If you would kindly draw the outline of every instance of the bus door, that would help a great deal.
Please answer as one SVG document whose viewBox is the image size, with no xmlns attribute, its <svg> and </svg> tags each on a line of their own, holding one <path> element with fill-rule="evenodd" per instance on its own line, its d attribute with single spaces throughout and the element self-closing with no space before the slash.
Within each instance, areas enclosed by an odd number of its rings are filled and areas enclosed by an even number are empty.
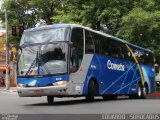
<svg viewBox="0 0 160 120">
<path fill-rule="evenodd" d="M 72 31 L 70 45 L 69 65 L 70 73 L 70 79 L 73 84 L 71 85 L 73 85 L 71 91 L 74 94 L 82 94 L 84 79 L 85 81 L 85 75 L 83 75 L 84 71 L 83 72 L 84 68 L 81 64 L 82 64 L 82 63 L 84 51 L 84 44 L 83 33 L 83 29 L 81 28 L 73 28 Z"/>
</svg>

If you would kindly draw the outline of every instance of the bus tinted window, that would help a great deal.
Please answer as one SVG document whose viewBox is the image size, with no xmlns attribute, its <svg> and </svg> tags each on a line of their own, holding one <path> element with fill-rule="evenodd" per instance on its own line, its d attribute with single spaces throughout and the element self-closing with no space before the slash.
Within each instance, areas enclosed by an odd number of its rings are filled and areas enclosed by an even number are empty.
<svg viewBox="0 0 160 120">
<path fill-rule="evenodd" d="M 137 59 L 140 64 L 143 64 L 151 66 L 154 65 L 154 57 L 152 53 L 138 48 L 134 47 L 131 46 L 132 49 L 134 54 L 135 55 Z"/>
<path fill-rule="evenodd" d="M 123 55 L 121 47 L 119 43 L 120 42 L 113 41 L 115 40 L 110 40 L 109 44 L 110 43 L 111 52 L 112 50 L 111 56 L 114 57 L 118 58 L 122 58 Z"/>
<path fill-rule="evenodd" d="M 86 30 L 85 31 L 85 39 L 86 43 L 85 50 L 86 53 L 94 53 L 95 51 L 95 41 L 96 41 L 92 33 Z"/>
<path fill-rule="evenodd" d="M 95 53 L 99 54 L 100 52 L 100 39 L 98 34 L 93 32 L 91 32 L 91 35 L 94 47 L 95 47 Z"/>
<path fill-rule="evenodd" d="M 133 58 L 132 57 L 129 51 L 126 46 L 122 43 L 111 39 L 112 38 L 108 38 L 101 36 L 100 43 L 101 43 L 100 47 L 101 45 L 101 54 L 117 58 L 129 60 Z"/>
<path fill-rule="evenodd" d="M 111 57 L 123 59 L 135 62 L 134 58 L 131 53 L 130 51 L 125 44 L 119 41 L 117 41 L 112 38 L 107 37 L 87 30 L 85 30 L 85 39 L 86 43 L 85 50 L 86 53 L 95 53 L 105 55 Z M 129 46 L 133 52 L 133 53 L 136 57 L 139 63 L 142 64 L 149 65 L 153 65 L 154 63 L 154 61 L 152 53 L 146 51 L 129 45 Z"/>
<path fill-rule="evenodd" d="M 83 45 L 84 47 L 83 34 L 83 29 L 77 28 L 76 28 L 72 30 L 71 42 L 74 44 L 71 46 L 70 53 L 70 57 L 71 61 L 70 66 L 70 71 L 72 72 L 76 72 L 79 68 L 81 64 L 83 57 L 83 52 L 84 48 Z"/>
<path fill-rule="evenodd" d="M 109 56 L 111 55 L 111 46 L 109 45 L 109 41 L 104 37 L 103 36 L 99 36 L 100 40 L 100 42 L 101 54 Z"/>
<path fill-rule="evenodd" d="M 119 58 L 129 60 L 133 60 L 133 58 L 128 48 L 126 47 L 124 43 L 118 43 L 119 47 L 118 45 L 119 49 L 119 53 L 118 51 L 119 55 Z"/>
</svg>

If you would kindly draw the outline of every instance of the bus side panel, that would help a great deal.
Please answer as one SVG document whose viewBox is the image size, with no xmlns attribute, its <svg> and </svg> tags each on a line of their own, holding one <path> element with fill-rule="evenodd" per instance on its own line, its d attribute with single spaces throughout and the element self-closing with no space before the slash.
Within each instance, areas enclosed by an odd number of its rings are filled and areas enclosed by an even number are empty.
<svg viewBox="0 0 160 120">
<path fill-rule="evenodd" d="M 141 65 L 142 70 L 145 82 L 148 84 L 148 93 L 156 92 L 155 91 L 155 78 L 154 67 L 149 66 Z"/>
<path fill-rule="evenodd" d="M 125 67 L 123 71 L 122 68 L 117 69 L 113 69 L 115 68 L 110 64 L 114 64 L 114 66 L 122 64 L 120 65 L 124 66 L 124 64 L 127 64 L 122 61 L 118 59 L 107 57 L 102 55 L 101 57 L 100 55 L 102 70 L 102 80 L 101 80 L 103 84 L 101 86 L 102 88 L 100 92 L 101 95 L 106 94 L 117 94 L 114 92 L 116 92 L 118 87 L 119 87 L 120 84 L 122 84 L 124 77 L 125 69 Z"/>
<path fill-rule="evenodd" d="M 123 82 L 119 83 L 118 82 L 119 87 L 117 87 L 117 92 L 116 90 L 115 94 L 136 94 L 137 92 L 137 90 L 138 82 L 142 80 L 141 79 L 140 74 L 138 69 L 137 64 L 133 63 L 134 62 L 129 62 L 128 66 L 126 63 L 126 67 L 127 67 L 129 68 L 124 75 L 122 79 L 123 79 Z"/>
<path fill-rule="evenodd" d="M 101 56 L 101 58 L 103 69 L 102 68 L 103 72 L 102 77 L 103 86 L 101 85 L 103 89 L 104 90 L 100 91 L 101 95 L 106 94 L 135 94 L 137 91 L 137 83 L 141 80 L 139 71 L 136 63 L 135 63 L 128 61 L 120 59 L 111 58 L 109 57 Z M 111 66 L 112 64 L 112 68 Z"/>
<path fill-rule="evenodd" d="M 99 89 L 99 93 L 100 95 L 107 94 L 135 94 L 137 91 L 137 83 L 141 80 L 138 68 L 136 63 L 129 62 L 129 61 L 112 58 L 102 55 L 94 55 L 94 56 L 90 64 L 86 78 L 83 91 L 83 95 L 86 95 L 88 90 L 88 85 L 91 78 L 95 78 L 98 82 Z M 111 64 L 113 65 L 111 68 Z M 117 67 L 118 66 L 120 67 Z"/>
</svg>

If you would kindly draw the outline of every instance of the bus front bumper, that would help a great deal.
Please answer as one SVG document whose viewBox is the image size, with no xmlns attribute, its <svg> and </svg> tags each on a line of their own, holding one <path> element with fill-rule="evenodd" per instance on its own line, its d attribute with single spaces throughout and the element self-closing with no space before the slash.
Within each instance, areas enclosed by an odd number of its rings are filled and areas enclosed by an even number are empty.
<svg viewBox="0 0 160 120">
<path fill-rule="evenodd" d="M 65 85 L 61 85 L 63 86 L 55 86 L 39 87 L 17 87 L 17 91 L 20 97 L 33 97 L 48 96 L 63 96 L 68 95 L 67 92 L 67 86 Z"/>
</svg>

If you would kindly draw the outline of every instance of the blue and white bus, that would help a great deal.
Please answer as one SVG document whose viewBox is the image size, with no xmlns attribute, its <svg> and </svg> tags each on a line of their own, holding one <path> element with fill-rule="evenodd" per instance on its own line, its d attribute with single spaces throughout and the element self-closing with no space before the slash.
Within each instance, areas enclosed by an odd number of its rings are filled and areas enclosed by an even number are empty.
<svg viewBox="0 0 160 120">
<path fill-rule="evenodd" d="M 32 97 L 47 96 L 48 103 L 53 103 L 55 97 L 72 97 L 85 96 L 87 101 L 93 101 L 95 96 L 101 96 L 105 99 L 115 99 L 119 95 L 127 95 L 131 98 L 146 98 L 146 95 L 150 93 L 155 92 L 155 78 L 154 61 L 154 57 L 153 53 L 149 50 L 132 44 L 126 41 L 120 39 L 101 32 L 97 31 L 91 29 L 80 25 L 72 24 L 55 24 L 51 25 L 29 29 L 24 31 L 20 44 L 19 55 L 17 70 L 18 77 L 17 80 L 17 87 L 18 93 L 20 97 Z"/>
</svg>

